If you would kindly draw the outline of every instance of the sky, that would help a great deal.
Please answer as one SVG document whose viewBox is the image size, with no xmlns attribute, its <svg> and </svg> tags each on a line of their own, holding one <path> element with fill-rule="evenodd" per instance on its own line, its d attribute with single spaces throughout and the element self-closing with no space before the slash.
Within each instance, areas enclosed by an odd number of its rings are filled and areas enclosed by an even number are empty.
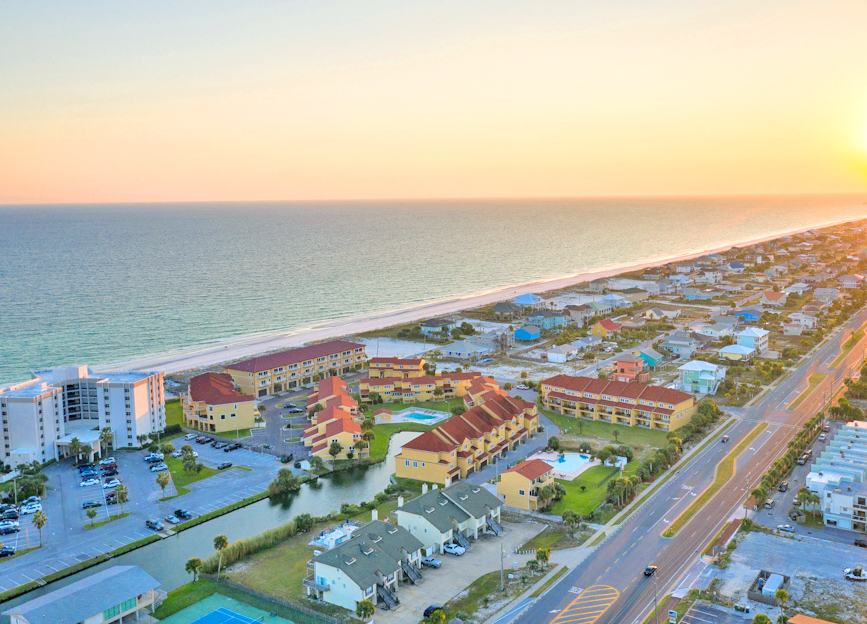
<svg viewBox="0 0 867 624">
<path fill-rule="evenodd" d="M 467 0 L 226 2 L 218 0 L 48 2 L 33 1 L 0 3 L 0 203 L 136 202 L 469 197 L 522 197 L 865 192 L 867 183 L 867 4 L 862 0 L 667 0 L 557 1 Z"/>
</svg>

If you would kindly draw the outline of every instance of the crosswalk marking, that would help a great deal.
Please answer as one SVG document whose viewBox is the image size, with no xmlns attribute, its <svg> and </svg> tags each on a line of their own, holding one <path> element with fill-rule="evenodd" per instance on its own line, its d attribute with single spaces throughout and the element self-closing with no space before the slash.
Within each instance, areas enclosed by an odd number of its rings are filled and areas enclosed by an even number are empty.
<svg viewBox="0 0 867 624">
<path fill-rule="evenodd" d="M 584 590 L 574 587 L 570 589 L 570 593 L 579 593 L 576 598 L 552 620 L 552 624 L 592 624 L 601 617 L 608 607 L 618 599 L 620 594 L 615 588 L 605 585 L 594 585 Z"/>
</svg>

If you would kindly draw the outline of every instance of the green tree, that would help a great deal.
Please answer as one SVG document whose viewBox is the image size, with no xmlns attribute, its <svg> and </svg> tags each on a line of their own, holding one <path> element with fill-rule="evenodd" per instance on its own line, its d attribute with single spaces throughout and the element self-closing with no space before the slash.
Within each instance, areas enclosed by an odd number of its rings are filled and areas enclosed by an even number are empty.
<svg viewBox="0 0 867 624">
<path fill-rule="evenodd" d="M 440 387 L 436 387 L 433 392 L 434 397 L 442 397 L 444 394 L 444 390 Z"/>
<path fill-rule="evenodd" d="M 775 593 L 774 597 L 778 600 L 780 608 L 780 615 L 777 621 L 782 621 L 784 618 L 783 614 L 783 610 L 790 598 L 789 594 L 786 589 L 780 588 Z"/>
<path fill-rule="evenodd" d="M 185 571 L 189 574 L 193 574 L 193 583 L 197 580 L 199 571 L 203 564 L 202 560 L 196 557 L 193 557 L 188 560 L 185 565 Z"/>
<path fill-rule="evenodd" d="M 368 620 L 373 617 L 375 610 L 375 606 L 373 602 L 368 599 L 364 599 L 357 603 L 356 611 L 356 615 L 363 620 Z"/>
<path fill-rule="evenodd" d="M 113 441 L 113 435 L 111 427 L 105 427 L 101 429 L 99 437 L 100 447 L 101 451 L 104 447 L 105 452 L 107 452 L 109 446 Z"/>
<path fill-rule="evenodd" d="M 574 533 L 575 529 L 580 523 L 580 517 L 575 511 L 571 509 L 567 509 L 562 515 L 562 520 L 564 525 L 567 529 L 568 533 L 571 535 Z"/>
<path fill-rule="evenodd" d="M 460 340 L 461 339 L 463 334 L 459 328 L 456 328 L 451 331 L 451 337 L 456 340 Z"/>
<path fill-rule="evenodd" d="M 312 456 L 309 461 L 310 465 L 312 471 L 321 471 L 324 467 L 324 463 L 321 457 L 317 456 Z"/>
<path fill-rule="evenodd" d="M 446 618 L 444 611 L 440 609 L 438 609 L 425 619 L 424 622 L 426 624 L 445 624 Z"/>
<path fill-rule="evenodd" d="M 269 496 L 273 496 L 285 493 L 298 491 L 301 487 L 301 482 L 298 476 L 293 473 L 289 468 L 281 468 L 278 472 L 275 478 L 268 486 L 268 492 Z"/>
<path fill-rule="evenodd" d="M 160 451 L 164 456 L 168 456 L 174 453 L 175 449 L 174 445 L 169 442 L 164 442 L 160 447 Z"/>
<path fill-rule="evenodd" d="M 535 560 L 539 562 L 540 567 L 544 568 L 547 566 L 550 556 L 551 552 L 550 548 L 545 547 L 537 549 Z"/>
<path fill-rule="evenodd" d="M 558 451 L 560 447 L 560 442 L 559 438 L 555 436 L 551 436 L 548 441 L 548 447 L 553 451 Z"/>
<path fill-rule="evenodd" d="M 614 438 L 615 444 L 619 444 L 619 440 L 620 432 L 615 428 L 612 433 Z"/>
<path fill-rule="evenodd" d="M 90 508 L 86 510 L 86 515 L 91 521 L 91 527 L 95 526 L 94 525 L 94 520 L 97 515 L 97 510 L 94 508 Z"/>
<path fill-rule="evenodd" d="M 342 452 L 343 448 L 339 441 L 335 439 L 331 442 L 329 446 L 328 453 L 332 456 L 333 460 L 336 460 L 337 456 Z"/>
<path fill-rule="evenodd" d="M 218 568 L 218 573 L 217 578 L 219 579 L 221 568 L 223 552 L 228 545 L 228 538 L 224 535 L 220 534 L 214 538 L 214 548 L 218 551 L 219 555 Z"/>
<path fill-rule="evenodd" d="M 549 505 L 553 502 L 555 495 L 555 491 L 551 485 L 546 485 L 538 490 L 537 497 L 538 504 L 540 509 L 547 509 Z"/>
<path fill-rule="evenodd" d="M 123 513 L 123 504 L 128 501 L 129 497 L 129 491 L 127 486 L 122 484 L 115 488 L 115 493 L 116 499 L 121 509 L 121 516 Z"/>
<path fill-rule="evenodd" d="M 376 392 L 370 392 L 368 396 L 371 403 L 375 405 L 383 403 L 383 399 L 380 393 Z"/>
<path fill-rule="evenodd" d="M 70 441 L 68 445 L 68 451 L 70 455 L 74 457 L 74 462 L 77 466 L 79 459 L 82 449 L 82 445 L 81 441 L 77 437 L 73 437 Z"/>
<path fill-rule="evenodd" d="M 40 541 L 40 548 L 43 544 L 42 531 L 44 527 L 47 522 L 47 517 L 44 512 L 40 510 L 33 515 L 32 522 L 37 529 L 39 533 Z"/>
<path fill-rule="evenodd" d="M 752 619 L 752 624 L 772 624 L 771 620 L 766 614 L 759 613 Z"/>
<path fill-rule="evenodd" d="M 561 483 L 554 482 L 551 486 L 553 490 L 554 497 L 553 498 L 554 501 L 558 501 L 562 500 L 562 498 L 566 496 L 567 492 L 565 487 Z"/>
<path fill-rule="evenodd" d="M 296 530 L 301 533 L 305 533 L 311 530 L 314 524 L 312 516 L 308 513 L 304 513 L 295 516 L 292 520 L 296 527 Z"/>
<path fill-rule="evenodd" d="M 160 472 L 157 477 L 156 480 L 157 485 L 161 487 L 163 497 L 165 497 L 165 488 L 169 485 L 170 481 L 170 477 L 168 472 Z"/>
<path fill-rule="evenodd" d="M 450 411 L 453 415 L 458 416 L 464 413 L 465 409 L 460 405 L 456 405 L 456 406 L 451 407 Z"/>
</svg>

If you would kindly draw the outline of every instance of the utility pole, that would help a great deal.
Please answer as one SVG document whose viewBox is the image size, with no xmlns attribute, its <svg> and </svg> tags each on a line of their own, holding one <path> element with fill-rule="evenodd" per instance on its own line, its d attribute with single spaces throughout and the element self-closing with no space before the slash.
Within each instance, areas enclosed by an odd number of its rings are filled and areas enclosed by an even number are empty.
<svg viewBox="0 0 867 624">
<path fill-rule="evenodd" d="M 500 591 L 503 592 L 504 590 L 504 551 L 503 546 L 501 541 L 501 586 Z"/>
</svg>

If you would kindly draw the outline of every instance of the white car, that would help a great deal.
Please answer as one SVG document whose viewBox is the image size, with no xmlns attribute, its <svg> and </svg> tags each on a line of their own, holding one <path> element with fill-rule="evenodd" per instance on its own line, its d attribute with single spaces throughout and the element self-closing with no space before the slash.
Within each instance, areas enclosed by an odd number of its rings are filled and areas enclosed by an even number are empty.
<svg viewBox="0 0 867 624">
<path fill-rule="evenodd" d="M 197 434 L 192 434 L 192 433 L 184 436 L 184 439 L 189 441 L 195 439 L 197 436 Z"/>
<path fill-rule="evenodd" d="M 462 555 L 466 552 L 465 548 L 459 545 L 455 544 L 448 544 L 443 547 L 444 552 L 458 556 Z"/>
<path fill-rule="evenodd" d="M 96 485 L 100 483 L 99 479 L 94 478 L 90 478 L 85 480 L 84 480 L 80 483 L 80 487 L 84 487 Z"/>
<path fill-rule="evenodd" d="M 19 527 L 19 523 L 18 521 L 10 520 L 4 520 L 0 521 L 0 528 L 9 527 Z"/>
<path fill-rule="evenodd" d="M 151 469 L 150 467 L 151 472 L 164 472 L 168 471 L 167 465 L 163 463 L 152 466 Z"/>
<path fill-rule="evenodd" d="M 183 455 L 182 451 L 178 450 L 173 453 L 172 454 L 173 457 L 177 458 L 181 458 Z M 193 450 L 192 455 L 194 458 L 198 458 L 198 453 L 194 451 Z"/>
<path fill-rule="evenodd" d="M 117 487 L 122 484 L 121 483 L 118 479 L 112 479 L 103 484 L 103 488 L 106 489 L 112 489 Z"/>
<path fill-rule="evenodd" d="M 38 496 L 32 496 L 22 501 L 21 505 L 26 505 L 38 503 L 41 503 L 41 498 Z"/>
<path fill-rule="evenodd" d="M 113 457 L 107 457 L 99 461 L 100 466 L 101 465 L 105 465 L 111 463 L 116 463 L 116 459 Z"/>
<path fill-rule="evenodd" d="M 37 504 L 28 505 L 21 508 L 20 514 L 24 515 L 33 514 L 39 511 L 42 511 L 42 505 L 37 503 Z"/>
<path fill-rule="evenodd" d="M 527 385 L 523 384 L 518 384 L 516 387 L 516 389 L 521 390 L 528 390 L 529 388 Z"/>
</svg>

